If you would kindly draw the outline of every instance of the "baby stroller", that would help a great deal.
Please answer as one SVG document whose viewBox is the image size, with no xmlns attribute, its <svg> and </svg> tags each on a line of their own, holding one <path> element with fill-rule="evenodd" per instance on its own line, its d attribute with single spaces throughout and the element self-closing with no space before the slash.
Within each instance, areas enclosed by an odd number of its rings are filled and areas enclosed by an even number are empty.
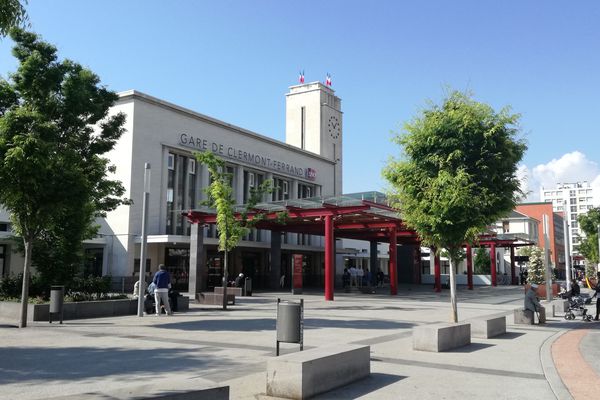
<svg viewBox="0 0 600 400">
<path fill-rule="evenodd" d="M 574 320 L 577 316 L 581 316 L 583 321 L 588 322 L 592 320 L 592 316 L 587 314 L 587 309 L 585 308 L 586 300 L 579 296 L 574 296 L 569 299 L 569 306 L 568 310 L 565 314 L 564 318 L 568 320 Z"/>
</svg>

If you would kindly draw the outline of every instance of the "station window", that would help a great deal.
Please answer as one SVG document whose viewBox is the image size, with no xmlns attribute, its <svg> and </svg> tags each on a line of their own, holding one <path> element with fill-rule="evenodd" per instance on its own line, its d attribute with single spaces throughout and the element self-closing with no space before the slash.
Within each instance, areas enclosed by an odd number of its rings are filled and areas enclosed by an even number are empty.
<svg viewBox="0 0 600 400">
<path fill-rule="evenodd" d="M 243 182 L 244 191 L 243 202 L 248 203 L 250 199 L 253 190 L 255 190 L 263 183 L 264 179 L 264 175 L 257 172 L 249 171 L 244 171 L 244 184 Z"/>
<path fill-rule="evenodd" d="M 311 185 L 304 184 L 299 182 L 298 187 L 298 198 L 301 199 L 313 197 L 314 193 L 314 187 Z"/>
<path fill-rule="evenodd" d="M 194 158 L 183 154 L 169 153 L 167 164 L 167 186 L 166 199 L 167 203 L 166 230 L 167 234 L 185 235 L 190 233 L 190 226 L 186 218 L 181 215 L 181 211 L 185 209 L 193 209 L 197 207 L 196 200 L 196 162 Z"/>
<path fill-rule="evenodd" d="M 284 179 L 275 177 L 273 179 L 273 183 L 272 200 L 275 201 L 286 200 L 290 198 L 289 193 L 289 181 Z"/>
</svg>

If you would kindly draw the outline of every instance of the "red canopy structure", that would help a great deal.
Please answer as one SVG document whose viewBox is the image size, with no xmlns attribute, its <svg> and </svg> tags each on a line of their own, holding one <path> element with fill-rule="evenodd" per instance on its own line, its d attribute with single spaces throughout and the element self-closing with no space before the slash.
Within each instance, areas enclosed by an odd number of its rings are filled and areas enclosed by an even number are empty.
<svg viewBox="0 0 600 400">
<path fill-rule="evenodd" d="M 399 216 L 398 211 L 386 205 L 372 201 L 343 196 L 337 197 L 302 199 L 257 204 L 252 212 L 248 213 L 249 220 L 260 214 L 261 220 L 254 226 L 258 229 L 318 235 L 323 235 L 325 239 L 325 300 L 333 300 L 334 286 L 334 246 L 336 238 L 344 238 L 389 243 L 390 294 L 397 295 L 397 265 L 396 248 L 398 244 L 419 244 L 419 239 L 415 232 L 406 228 Z M 193 225 L 216 224 L 216 211 L 209 209 L 191 210 L 183 213 Z M 236 217 L 242 218 L 239 212 Z"/>
<path fill-rule="evenodd" d="M 334 300 L 334 246 L 336 238 L 342 238 L 389 243 L 389 263 L 390 295 L 397 295 L 397 245 L 404 244 L 420 245 L 420 240 L 416 232 L 407 228 L 399 216 L 399 211 L 379 201 L 381 197 L 368 200 L 346 196 L 289 200 L 259 204 L 246 216 L 250 219 L 260 216 L 255 228 L 273 231 L 320 235 L 325 237 L 325 300 Z M 193 266 L 199 267 L 197 255 L 198 241 L 202 239 L 198 232 L 198 226 L 216 224 L 216 213 L 212 208 L 182 212 L 192 224 L 190 272 L 190 291 L 194 291 L 193 276 L 198 274 L 198 270 L 193 271 Z M 514 248 L 536 244 L 514 235 L 483 234 L 475 247 L 490 247 L 492 256 L 492 286 L 497 285 L 495 253 L 495 247 L 509 247 L 511 251 L 511 271 L 514 278 Z M 467 251 L 468 288 L 473 289 L 473 273 L 470 246 L 465 244 Z M 435 291 L 441 291 L 439 255 L 435 260 Z M 273 239 L 271 246 L 281 246 L 280 240 Z M 241 218 L 241 206 L 236 217 Z"/>
</svg>

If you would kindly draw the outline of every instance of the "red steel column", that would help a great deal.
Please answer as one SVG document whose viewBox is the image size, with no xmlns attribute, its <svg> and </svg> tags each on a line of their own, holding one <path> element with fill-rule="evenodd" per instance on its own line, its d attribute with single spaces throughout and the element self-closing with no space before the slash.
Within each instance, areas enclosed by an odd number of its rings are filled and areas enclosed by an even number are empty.
<svg viewBox="0 0 600 400">
<path fill-rule="evenodd" d="M 518 284 L 518 277 L 516 277 L 515 264 L 515 260 L 514 262 L 515 255 L 514 248 L 512 245 L 510 248 L 510 254 L 511 274 L 511 278 L 513 286 Z"/>
<path fill-rule="evenodd" d="M 492 286 L 497 286 L 497 282 L 496 261 L 496 246 L 495 244 L 491 244 L 490 251 L 490 260 Z"/>
<path fill-rule="evenodd" d="M 396 237 L 397 231 L 395 227 L 390 229 L 389 234 L 389 265 L 390 287 L 390 295 L 397 295 L 397 239 Z"/>
<path fill-rule="evenodd" d="M 334 287 L 333 283 L 334 269 L 334 251 L 333 247 L 334 243 L 334 238 L 333 219 L 331 215 L 327 215 L 325 218 L 325 300 L 330 301 L 334 301 Z"/>
<path fill-rule="evenodd" d="M 434 288 L 435 292 L 441 292 L 441 271 L 440 256 L 434 253 L 436 249 L 432 247 L 430 255 L 434 255 L 434 265 L 435 283 Z"/>
<path fill-rule="evenodd" d="M 471 290 L 473 289 L 473 275 L 472 254 L 472 249 L 470 245 L 466 245 L 466 251 L 467 273 L 468 289 Z"/>
</svg>

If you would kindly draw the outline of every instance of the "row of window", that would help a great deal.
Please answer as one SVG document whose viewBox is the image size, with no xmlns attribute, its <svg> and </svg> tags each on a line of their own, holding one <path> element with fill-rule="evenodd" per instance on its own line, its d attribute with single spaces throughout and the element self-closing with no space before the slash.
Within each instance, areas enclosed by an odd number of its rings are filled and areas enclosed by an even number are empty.
<svg viewBox="0 0 600 400">
<path fill-rule="evenodd" d="M 592 189 L 580 189 L 578 190 L 569 190 L 569 195 L 570 197 L 574 197 L 577 195 L 591 195 L 593 191 Z M 544 196 L 548 197 L 552 197 L 556 196 L 561 197 L 563 196 L 563 192 L 564 191 L 561 190 L 557 191 L 546 191 L 544 192 Z"/>
<path fill-rule="evenodd" d="M 167 165 L 168 171 L 167 190 L 166 234 L 190 235 L 190 226 L 185 217 L 181 216 L 181 211 L 198 208 L 198 204 L 200 197 L 197 190 L 200 186 L 200 178 L 197 173 L 196 159 L 181 154 L 169 153 Z M 237 182 L 237 169 L 232 165 L 226 165 L 226 173 L 230 175 L 231 184 L 234 189 L 233 198 L 240 198 L 243 203 L 249 202 L 252 190 L 259 187 L 266 180 L 266 174 L 257 171 L 243 170 L 242 185 L 243 194 L 238 197 L 236 191 L 237 185 L 233 182 Z M 291 186 L 293 182 L 283 177 L 275 176 L 273 180 L 273 190 L 264 201 L 279 201 L 291 199 Z M 297 182 L 297 199 L 308 198 L 315 196 L 315 185 Z M 245 240 L 260 241 L 262 236 L 261 231 L 253 230 Z M 216 233 L 211 231 L 210 236 L 216 237 Z M 303 243 L 311 239 L 301 239 Z"/>
</svg>

